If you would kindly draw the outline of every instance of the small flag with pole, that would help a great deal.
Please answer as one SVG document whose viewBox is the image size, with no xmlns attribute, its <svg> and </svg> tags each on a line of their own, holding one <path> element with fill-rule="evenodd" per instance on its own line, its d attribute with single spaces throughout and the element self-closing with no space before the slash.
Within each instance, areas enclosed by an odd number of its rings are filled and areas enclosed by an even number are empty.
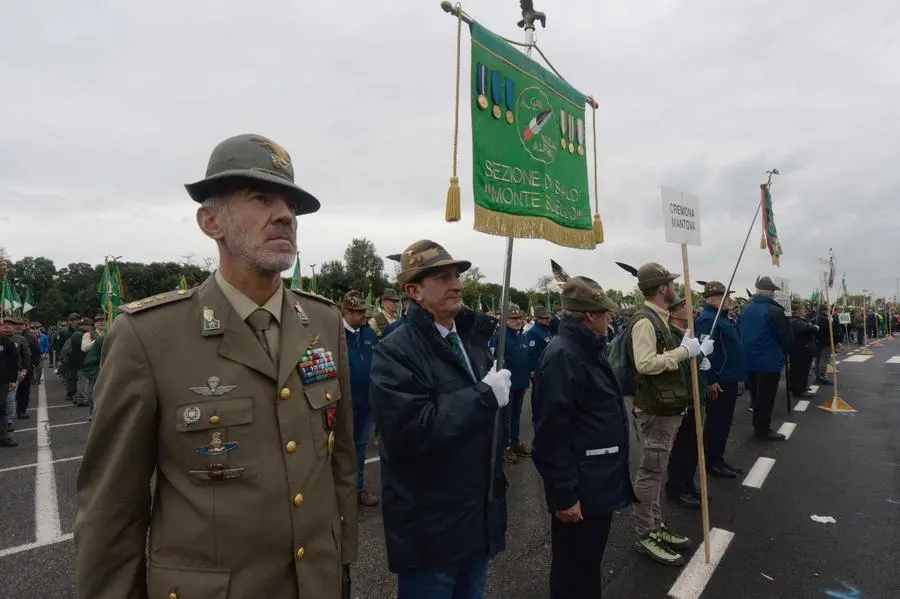
<svg viewBox="0 0 900 599">
<path fill-rule="evenodd" d="M 303 289 L 301 272 L 300 261 L 300 256 L 299 251 L 297 255 L 297 260 L 295 264 L 291 281 L 291 290 L 297 290 L 302 291 Z"/>
</svg>

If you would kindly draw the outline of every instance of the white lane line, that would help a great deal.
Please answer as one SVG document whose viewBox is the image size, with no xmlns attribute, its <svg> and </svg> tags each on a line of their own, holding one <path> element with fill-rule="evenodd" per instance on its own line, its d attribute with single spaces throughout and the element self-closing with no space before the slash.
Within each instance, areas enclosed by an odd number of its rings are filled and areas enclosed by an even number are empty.
<svg viewBox="0 0 900 599">
<path fill-rule="evenodd" d="M 786 439 L 789 439 L 797 426 L 797 424 L 789 422 L 784 422 L 777 432 L 785 436 Z"/>
<path fill-rule="evenodd" d="M 375 457 L 368 458 L 365 460 L 365 464 L 368 465 L 380 461 L 380 457 L 379 456 L 375 456 Z"/>
<path fill-rule="evenodd" d="M 756 462 L 741 485 L 755 488 L 761 488 L 775 463 L 775 459 L 766 457 L 759 457 Z"/>
<path fill-rule="evenodd" d="M 886 363 L 893 364 L 895 364 L 900 363 L 900 356 L 893 356 L 886 361 Z"/>
<path fill-rule="evenodd" d="M 45 385 L 41 384 L 38 389 L 39 401 L 37 421 L 37 462 L 35 476 L 35 517 L 36 543 L 48 543 L 61 536 L 61 528 L 56 483 L 48 423 L 47 401 Z"/>
<path fill-rule="evenodd" d="M 834 364 L 838 364 L 841 363 L 841 360 L 836 360 L 835 359 Z"/>
<path fill-rule="evenodd" d="M 872 355 L 856 355 L 848 357 L 843 362 L 850 363 L 860 363 L 865 362 L 873 357 Z"/>
<path fill-rule="evenodd" d="M 73 403 L 68 403 L 66 404 L 62 404 L 45 406 L 45 409 L 68 408 L 79 407 L 85 407 L 83 406 L 78 406 Z M 29 408 L 27 411 L 31 412 L 38 411 L 40 408 Z"/>
<path fill-rule="evenodd" d="M 803 412 L 807 410 L 809 406 L 810 402 L 807 400 L 799 400 L 794 408 L 794 411 L 801 412 Z"/>
<path fill-rule="evenodd" d="M 820 386 L 818 385 L 811 385 L 809 388 L 810 393 L 815 393 L 819 390 Z"/>
<path fill-rule="evenodd" d="M 31 463 L 0 469 L 0 473 L 36 467 L 39 463 Z M 75 456 L 66 458 L 54 459 L 51 463 L 69 462 L 67 461 L 81 460 L 83 456 Z"/>
<path fill-rule="evenodd" d="M 731 532 L 720 528 L 712 528 L 709 535 L 710 561 L 706 563 L 704 549 L 702 543 L 697 549 L 691 559 L 669 591 L 668 596 L 674 599 L 698 599 L 701 595 L 735 535 Z"/>
<path fill-rule="evenodd" d="M 69 533 L 46 541 L 30 543 L 0 550 L 0 558 L 7 556 L 42 547 L 71 540 L 73 539 L 73 533 Z"/>
<path fill-rule="evenodd" d="M 87 425 L 91 421 L 84 420 L 70 423 L 66 423 L 54 425 L 50 425 L 50 429 L 56 428 L 82 425 Z M 20 433 L 36 431 L 38 427 L 32 427 L 34 428 L 18 429 L 11 431 L 13 433 Z"/>
</svg>

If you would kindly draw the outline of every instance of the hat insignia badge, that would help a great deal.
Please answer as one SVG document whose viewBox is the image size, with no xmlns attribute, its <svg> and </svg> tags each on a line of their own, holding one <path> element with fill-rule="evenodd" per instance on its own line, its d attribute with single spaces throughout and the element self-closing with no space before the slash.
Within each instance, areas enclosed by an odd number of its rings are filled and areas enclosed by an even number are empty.
<svg viewBox="0 0 900 599">
<path fill-rule="evenodd" d="M 207 379 L 207 386 L 189 387 L 190 390 L 197 394 L 209 397 L 210 396 L 221 396 L 235 389 L 237 385 L 221 385 L 219 377 L 211 376 Z M 185 419 L 187 419 L 187 410 L 185 413 Z"/>
<path fill-rule="evenodd" d="M 278 144 L 268 139 L 261 137 L 254 137 L 253 141 L 263 146 L 272 152 L 271 158 L 273 166 L 293 178 L 293 171 L 290 157 L 286 150 Z"/>
</svg>

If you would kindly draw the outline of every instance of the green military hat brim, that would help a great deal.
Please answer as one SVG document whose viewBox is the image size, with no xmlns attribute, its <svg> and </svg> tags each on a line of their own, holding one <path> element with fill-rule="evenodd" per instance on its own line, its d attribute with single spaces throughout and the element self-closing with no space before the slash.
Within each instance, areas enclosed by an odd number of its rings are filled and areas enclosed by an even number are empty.
<svg viewBox="0 0 900 599">
<path fill-rule="evenodd" d="M 671 311 L 675 309 L 685 302 L 687 298 L 677 296 L 668 304 L 668 310 Z"/>
<path fill-rule="evenodd" d="M 455 266 L 460 274 L 465 272 L 471 268 L 472 264 L 470 261 L 462 260 L 447 259 L 441 260 L 427 266 L 414 268 L 399 273 L 397 279 L 402 286 L 411 281 L 419 280 L 428 274 L 446 267 Z"/>
<path fill-rule="evenodd" d="M 228 191 L 244 187 L 251 188 L 273 188 L 286 194 L 293 206 L 295 215 L 303 215 L 317 212 L 320 208 L 320 202 L 313 195 L 281 176 L 255 169 L 237 169 L 220 172 L 193 183 L 185 184 L 185 188 L 192 199 L 199 203 Z"/>
<path fill-rule="evenodd" d="M 576 312 L 616 312 L 620 307 L 606 295 L 594 281 L 583 277 L 575 277 L 564 283 L 561 295 L 561 303 L 564 310 Z"/>
</svg>

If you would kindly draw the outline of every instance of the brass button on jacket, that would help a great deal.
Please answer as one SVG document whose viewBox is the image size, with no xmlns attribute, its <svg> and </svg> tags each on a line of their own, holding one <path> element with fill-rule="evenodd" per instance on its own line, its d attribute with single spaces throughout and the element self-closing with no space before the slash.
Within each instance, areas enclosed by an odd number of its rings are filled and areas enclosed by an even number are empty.
<svg viewBox="0 0 900 599">
<path fill-rule="evenodd" d="M 303 503 L 304 499 L 303 494 L 301 493 L 297 493 L 293 499 L 293 502 L 294 506 L 298 507 Z"/>
<path fill-rule="evenodd" d="M 305 550 L 302 546 L 297 550 L 296 555 L 296 559 L 298 560 L 302 560 L 305 554 Z"/>
<path fill-rule="evenodd" d="M 296 442 L 292 441 L 290 441 L 286 444 L 285 449 L 287 453 L 294 453 L 296 450 L 297 446 Z"/>
<path fill-rule="evenodd" d="M 280 390 L 280 397 L 282 400 L 286 400 L 290 398 L 292 394 L 291 389 L 287 387 L 285 387 Z"/>
<path fill-rule="evenodd" d="M 216 415 L 214 415 L 209 418 L 209 423 L 213 425 L 218 425 L 220 422 L 220 417 Z"/>
</svg>

